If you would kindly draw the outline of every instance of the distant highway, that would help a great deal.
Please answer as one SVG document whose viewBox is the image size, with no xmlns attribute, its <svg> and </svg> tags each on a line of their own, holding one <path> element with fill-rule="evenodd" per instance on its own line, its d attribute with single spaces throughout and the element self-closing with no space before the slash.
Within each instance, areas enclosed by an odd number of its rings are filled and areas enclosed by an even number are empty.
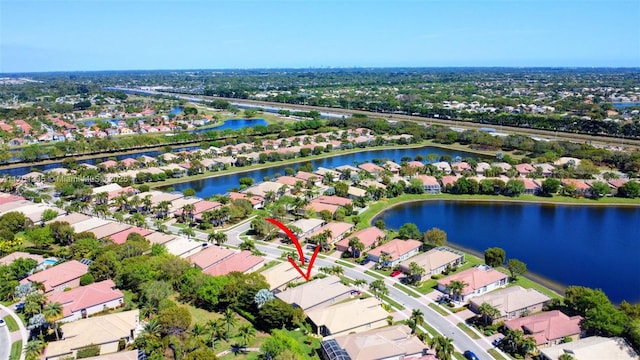
<svg viewBox="0 0 640 360">
<path fill-rule="evenodd" d="M 430 118 L 398 114 L 380 113 L 366 111 L 292 104 L 242 99 L 215 97 L 199 95 L 182 94 L 141 90 L 128 88 L 111 88 L 111 89 L 137 93 L 172 95 L 190 101 L 213 100 L 218 99 L 228 101 L 234 105 L 251 106 L 273 109 L 283 109 L 301 111 L 318 111 L 324 115 L 349 117 L 353 114 L 364 114 L 370 117 L 385 118 L 389 120 L 403 120 L 429 124 L 436 124 L 467 129 L 477 129 L 489 126 L 501 133 L 512 134 L 523 134 L 548 140 L 563 140 L 589 144 L 601 147 L 619 147 L 627 149 L 640 149 L 640 140 L 589 135 L 537 129 L 516 127 L 504 125 L 484 124 L 467 121 Z"/>
</svg>

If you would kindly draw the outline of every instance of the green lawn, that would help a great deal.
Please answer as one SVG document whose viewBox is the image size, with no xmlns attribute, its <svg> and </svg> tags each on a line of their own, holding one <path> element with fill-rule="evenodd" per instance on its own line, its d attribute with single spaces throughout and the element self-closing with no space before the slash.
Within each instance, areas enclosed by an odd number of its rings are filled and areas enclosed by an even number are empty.
<svg viewBox="0 0 640 360">
<path fill-rule="evenodd" d="M 498 360 L 509 360 L 503 356 L 497 351 L 494 349 L 490 349 L 486 351 L 494 358 Z"/>
<path fill-rule="evenodd" d="M 374 271 L 366 270 L 365 273 L 366 274 L 371 276 L 377 279 L 382 279 L 383 281 L 384 277 L 383 276 L 376 273 Z"/>
<path fill-rule="evenodd" d="M 416 292 L 411 291 L 401 284 L 395 282 L 393 286 L 398 289 L 413 297 L 418 298 L 422 295 L 419 294 L 414 293 Z M 411 288 L 410 286 L 409 288 Z"/>
<path fill-rule="evenodd" d="M 387 303 L 396 308 L 399 310 L 404 310 L 405 308 L 404 306 L 387 296 L 383 296 L 382 300 Z"/>
<path fill-rule="evenodd" d="M 12 344 L 9 357 L 9 360 L 19 360 L 22 353 L 22 340 L 18 340 Z"/>
<path fill-rule="evenodd" d="M 13 317 L 9 315 L 8 315 L 4 317 L 4 320 L 6 324 L 9 331 L 10 332 L 16 331 L 19 330 L 19 327 L 17 323 Z"/>
<path fill-rule="evenodd" d="M 469 327 L 463 323 L 458 323 L 457 326 L 459 328 L 463 331 L 473 339 L 480 339 L 480 336 L 476 333 Z"/>
<path fill-rule="evenodd" d="M 352 264 L 345 261 L 340 260 L 336 260 L 336 262 L 337 264 L 351 268 L 355 268 L 356 266 Z"/>
<path fill-rule="evenodd" d="M 258 270 L 258 272 L 262 272 L 279 264 L 283 262 L 273 260 L 271 261 L 270 261 L 264 266 Z"/>
<path fill-rule="evenodd" d="M 456 352 L 454 352 L 453 355 L 454 358 L 458 360 L 466 360 L 466 359 L 463 355 L 463 354 Z"/>
<path fill-rule="evenodd" d="M 440 305 L 433 303 L 429 303 L 428 306 L 438 313 L 443 316 L 447 316 L 451 314 L 451 313 L 444 309 Z"/>
<path fill-rule="evenodd" d="M 415 286 L 411 287 L 413 288 L 422 294 L 427 294 L 433 291 L 435 286 L 437 285 L 437 284 L 436 280 L 430 279 L 425 281 L 420 282 L 419 286 Z"/>
</svg>

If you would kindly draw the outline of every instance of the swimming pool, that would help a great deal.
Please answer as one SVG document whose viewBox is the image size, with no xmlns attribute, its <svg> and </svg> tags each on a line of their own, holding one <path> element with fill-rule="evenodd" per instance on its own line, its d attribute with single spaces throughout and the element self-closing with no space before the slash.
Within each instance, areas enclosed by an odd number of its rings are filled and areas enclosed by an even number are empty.
<svg viewBox="0 0 640 360">
<path fill-rule="evenodd" d="M 43 265 L 47 266 L 51 266 L 55 265 L 58 261 L 58 259 L 54 258 L 48 258 L 43 261 Z"/>
</svg>

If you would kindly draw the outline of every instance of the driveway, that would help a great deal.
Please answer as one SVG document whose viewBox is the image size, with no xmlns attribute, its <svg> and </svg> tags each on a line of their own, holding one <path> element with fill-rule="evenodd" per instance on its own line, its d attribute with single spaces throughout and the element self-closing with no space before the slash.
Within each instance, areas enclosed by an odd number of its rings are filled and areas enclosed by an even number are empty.
<svg viewBox="0 0 640 360">
<path fill-rule="evenodd" d="M 23 348 L 27 344 L 28 338 L 28 333 L 22 322 L 12 309 L 0 304 L 0 318 L 4 318 L 6 315 L 10 315 L 18 324 L 19 330 L 11 334 L 9 332 L 7 327 L 0 328 L 0 360 L 8 360 L 11 346 L 11 343 L 20 339 L 22 340 Z M 20 356 L 20 360 L 25 360 L 25 355 L 23 351 L 22 351 Z M 6 356 L 4 353 L 6 350 Z"/>
<path fill-rule="evenodd" d="M 8 327 L 6 325 L 2 327 L 0 327 L 0 360 L 8 360 L 9 358 L 9 354 L 11 346 L 11 339 L 10 334 L 8 330 Z"/>
</svg>

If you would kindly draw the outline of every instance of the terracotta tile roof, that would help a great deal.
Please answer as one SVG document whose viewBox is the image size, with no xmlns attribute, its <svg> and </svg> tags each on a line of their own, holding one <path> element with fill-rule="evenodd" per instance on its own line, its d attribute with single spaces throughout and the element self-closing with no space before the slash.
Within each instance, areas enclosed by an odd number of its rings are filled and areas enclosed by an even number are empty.
<svg viewBox="0 0 640 360">
<path fill-rule="evenodd" d="M 530 316 L 509 320 L 504 323 L 505 327 L 514 330 L 523 330 L 526 334 L 530 334 L 534 336 L 537 345 L 543 345 L 550 341 L 563 338 L 569 336 L 576 335 L 581 333 L 580 322 L 584 319 L 580 316 L 569 317 L 558 310 L 554 310 Z"/>
<path fill-rule="evenodd" d="M 359 168 L 370 173 L 377 173 L 385 171 L 383 170 L 385 169 L 381 167 L 372 163 L 362 163 L 364 164 L 359 164 L 358 167 Z"/>
<path fill-rule="evenodd" d="M 44 284 L 45 292 L 48 292 L 61 285 L 79 278 L 88 271 L 88 265 L 83 264 L 76 260 L 72 260 L 67 262 L 57 265 L 40 272 L 31 275 L 22 281 L 23 283 L 30 282 L 40 282 Z"/>
<path fill-rule="evenodd" d="M 275 179 L 275 183 L 276 182 L 288 185 L 289 186 L 295 186 L 295 185 L 298 181 L 302 181 L 303 180 L 290 176 L 282 176 Z"/>
<path fill-rule="evenodd" d="M 316 235 L 318 235 L 327 230 L 331 231 L 331 237 L 329 243 L 335 242 L 334 238 L 335 239 L 342 237 L 346 233 L 350 231 L 354 228 L 354 225 L 350 223 L 340 222 L 331 222 L 324 225 L 317 230 L 313 233 L 308 236 L 310 238 Z"/>
<path fill-rule="evenodd" d="M 131 233 L 137 233 L 143 236 L 144 237 L 152 233 L 152 231 L 138 227 L 132 227 L 125 230 L 108 236 L 108 238 L 112 240 L 115 244 L 124 244 Z"/>
<path fill-rule="evenodd" d="M 421 180 L 424 186 L 439 186 L 439 184 L 436 178 L 432 176 L 424 175 L 418 175 L 414 177 L 420 180 Z"/>
<path fill-rule="evenodd" d="M 487 266 L 477 266 L 446 277 L 438 280 L 438 284 L 446 286 L 452 281 L 461 281 L 467 284 L 463 290 L 461 295 L 466 295 L 472 293 L 477 289 L 494 283 L 502 279 L 506 279 L 508 276 L 501 272 Z"/>
<path fill-rule="evenodd" d="M 391 261 L 398 259 L 402 256 L 422 246 L 422 242 L 412 239 L 405 240 L 399 239 L 394 239 L 389 242 L 379 246 L 368 253 L 378 257 L 379 257 L 383 254 L 389 255 Z"/>
<path fill-rule="evenodd" d="M 261 257 L 255 256 L 249 251 L 243 250 L 243 251 L 227 258 L 203 271 L 206 274 L 213 276 L 225 275 L 234 272 L 246 272 L 265 260 Z"/>
<path fill-rule="evenodd" d="M 586 190 L 590 188 L 590 186 L 584 181 L 576 179 L 564 179 L 561 181 L 563 186 L 567 186 L 572 185 L 574 186 L 576 190 Z"/>
<path fill-rule="evenodd" d="M 231 250 L 223 248 L 219 246 L 212 245 L 201 251 L 189 257 L 188 256 L 188 260 L 202 269 L 206 269 L 215 264 L 235 254 L 235 252 Z"/>
<path fill-rule="evenodd" d="M 365 249 L 370 248 L 379 238 L 384 240 L 385 234 L 382 230 L 372 226 L 358 231 L 352 234 L 346 238 L 339 241 L 336 245 L 337 248 L 342 251 L 345 251 L 348 247 L 349 240 L 356 237 L 365 245 Z"/>
<path fill-rule="evenodd" d="M 115 289 L 115 283 L 109 279 L 103 281 L 73 289 L 69 291 L 50 293 L 47 297 L 49 303 L 59 303 L 63 305 L 63 313 L 65 317 L 81 310 L 122 298 L 124 298 L 124 294 L 119 290 Z"/>
</svg>

